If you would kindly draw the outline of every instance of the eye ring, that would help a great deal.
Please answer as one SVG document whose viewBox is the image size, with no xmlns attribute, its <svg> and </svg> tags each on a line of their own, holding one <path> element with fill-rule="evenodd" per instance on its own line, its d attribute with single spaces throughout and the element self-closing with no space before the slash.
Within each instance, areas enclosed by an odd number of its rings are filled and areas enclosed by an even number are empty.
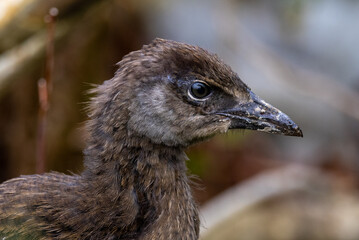
<svg viewBox="0 0 359 240">
<path fill-rule="evenodd" d="M 193 83 L 192 84 L 188 91 L 189 96 L 194 99 L 197 100 L 204 100 L 211 94 L 212 90 L 210 86 L 209 86 L 205 83 L 201 81 L 197 81 Z"/>
</svg>

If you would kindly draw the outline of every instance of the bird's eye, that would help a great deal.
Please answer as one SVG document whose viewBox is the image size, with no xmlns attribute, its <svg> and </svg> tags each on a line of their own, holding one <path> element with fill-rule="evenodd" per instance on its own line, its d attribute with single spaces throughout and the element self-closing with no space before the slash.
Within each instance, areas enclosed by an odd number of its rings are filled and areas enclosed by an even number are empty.
<svg viewBox="0 0 359 240">
<path fill-rule="evenodd" d="M 191 85 L 190 90 L 189 92 L 192 98 L 199 99 L 203 99 L 208 96 L 211 92 L 212 91 L 210 87 L 206 84 L 202 82 L 196 82 Z"/>
</svg>

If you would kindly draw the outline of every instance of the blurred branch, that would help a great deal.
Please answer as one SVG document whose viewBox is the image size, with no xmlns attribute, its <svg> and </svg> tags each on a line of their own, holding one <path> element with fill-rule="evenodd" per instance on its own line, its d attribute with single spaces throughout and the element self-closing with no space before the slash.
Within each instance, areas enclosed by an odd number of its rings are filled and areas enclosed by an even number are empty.
<svg viewBox="0 0 359 240">
<path fill-rule="evenodd" d="M 46 46 L 46 42 L 45 38 L 46 32 L 44 28 L 42 20 L 44 15 L 52 6 L 56 5 L 58 9 L 61 9 L 61 22 L 57 24 L 54 40 L 57 41 L 68 33 L 73 24 L 78 21 L 78 18 L 81 18 L 83 12 L 95 7 L 91 3 L 96 3 L 96 0 L 55 0 L 51 1 L 33 0 L 28 0 L 19 9 L 4 26 L 1 26 L 0 31 L 0 39 L 2 39 L 0 43 L 0 98 L 13 77 L 32 61 L 36 61 L 36 58 L 41 57 Z"/>
<path fill-rule="evenodd" d="M 14 11 L 10 12 L 6 20 L 1 22 L 0 23 L 0 39 L 2 40 L 0 43 L 0 53 L 1 53 L 20 44 L 24 41 L 40 31 L 42 31 L 44 27 L 43 20 L 43 16 L 48 13 L 48 10 L 55 5 L 61 12 L 61 20 L 70 18 L 79 14 L 84 10 L 86 10 L 92 3 L 99 2 L 96 0 L 53 0 L 49 1 L 37 0 L 25 0 L 17 6 Z"/>
<path fill-rule="evenodd" d="M 21 44 L 9 50 L 1 55 L 0 56 L 0 97 L 4 91 L 5 91 L 13 76 L 29 63 L 38 57 L 42 54 L 46 44 L 45 35 L 45 31 L 43 30 L 31 37 L 27 40 Z M 64 23 L 58 24 L 54 39 L 58 39 L 65 35 L 69 28 L 70 23 Z"/>
<path fill-rule="evenodd" d="M 38 82 L 39 105 L 38 118 L 37 138 L 36 165 L 36 172 L 41 173 L 45 172 L 45 155 L 46 157 L 45 151 L 47 118 L 47 114 L 50 106 L 49 101 L 50 96 L 52 89 L 52 75 L 54 63 L 54 37 L 56 17 L 58 14 L 58 8 L 51 8 L 48 15 L 45 16 L 45 21 L 48 26 L 48 31 L 46 49 L 46 59 L 45 74 L 45 78 L 41 78 Z"/>
</svg>

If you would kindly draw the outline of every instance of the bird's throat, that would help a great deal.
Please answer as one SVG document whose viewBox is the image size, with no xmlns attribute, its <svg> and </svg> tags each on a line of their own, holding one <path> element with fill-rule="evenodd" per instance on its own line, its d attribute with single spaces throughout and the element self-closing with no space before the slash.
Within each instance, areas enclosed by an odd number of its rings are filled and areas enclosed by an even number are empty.
<svg viewBox="0 0 359 240">
<path fill-rule="evenodd" d="M 182 149 L 147 143 L 132 139 L 125 142 L 110 142 L 108 138 L 105 143 L 106 148 L 96 145 L 90 145 L 87 151 L 86 169 L 82 175 L 93 189 L 94 194 L 106 194 L 108 198 L 113 200 L 113 204 L 117 204 L 126 208 L 127 221 L 126 225 L 132 226 L 134 233 L 139 236 L 143 235 L 150 239 L 176 239 L 176 236 L 183 236 L 192 235 L 192 239 L 196 239 L 198 232 L 198 227 L 199 223 L 197 209 L 192 198 L 191 191 L 188 183 L 187 170 L 185 162 L 187 158 Z M 112 149 L 108 154 L 105 149 Z M 139 144 L 129 144 L 130 142 Z M 94 141 L 98 144 L 100 141 Z"/>
</svg>

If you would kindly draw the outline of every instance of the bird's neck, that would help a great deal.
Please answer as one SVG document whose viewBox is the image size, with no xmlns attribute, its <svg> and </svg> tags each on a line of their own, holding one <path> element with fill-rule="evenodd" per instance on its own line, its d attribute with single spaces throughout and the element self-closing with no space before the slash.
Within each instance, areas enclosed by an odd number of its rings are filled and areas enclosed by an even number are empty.
<svg viewBox="0 0 359 240">
<path fill-rule="evenodd" d="M 92 192 L 96 194 L 105 194 L 116 203 L 116 201 L 128 210 L 126 212 L 128 224 L 136 225 L 137 231 L 141 234 L 152 239 L 176 239 L 180 236 L 189 236 L 189 239 L 197 239 L 199 223 L 197 208 L 192 198 L 191 191 L 188 183 L 187 170 L 185 162 L 187 158 L 182 149 L 160 145 L 156 145 L 142 139 L 128 137 L 125 139 L 105 138 L 101 135 L 101 139 L 94 140 L 87 149 L 86 169 L 83 174 L 84 178 L 93 187 Z M 121 136 L 127 134 L 122 132 Z"/>
</svg>

